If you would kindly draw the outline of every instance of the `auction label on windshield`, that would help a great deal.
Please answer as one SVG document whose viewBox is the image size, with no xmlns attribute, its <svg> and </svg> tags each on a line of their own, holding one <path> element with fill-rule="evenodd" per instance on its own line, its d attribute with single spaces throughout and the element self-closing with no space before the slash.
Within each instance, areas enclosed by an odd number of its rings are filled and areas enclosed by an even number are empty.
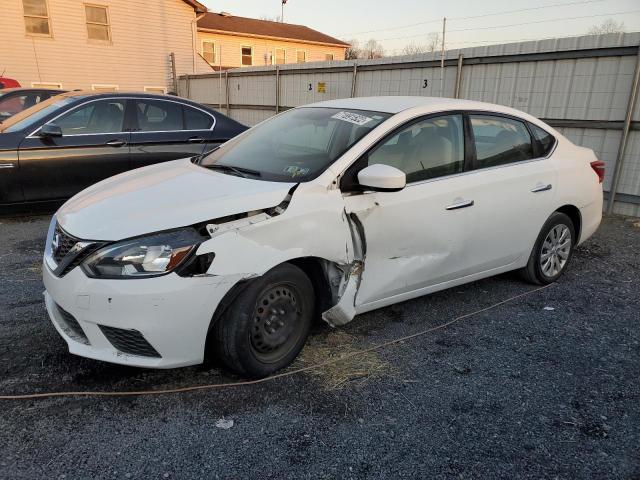
<svg viewBox="0 0 640 480">
<path fill-rule="evenodd" d="M 344 121 L 355 124 L 361 126 L 373 120 L 371 118 L 366 116 L 351 112 L 341 111 L 331 117 L 332 118 Z"/>
</svg>

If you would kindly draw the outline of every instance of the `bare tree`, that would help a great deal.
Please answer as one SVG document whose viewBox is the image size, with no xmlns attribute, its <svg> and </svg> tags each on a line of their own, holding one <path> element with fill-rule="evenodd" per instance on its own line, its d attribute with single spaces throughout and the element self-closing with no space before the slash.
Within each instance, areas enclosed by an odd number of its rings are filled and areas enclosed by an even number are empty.
<svg viewBox="0 0 640 480">
<path fill-rule="evenodd" d="M 367 41 L 362 49 L 362 57 L 360 58 L 373 59 L 380 58 L 384 57 L 385 51 L 383 46 L 379 42 L 374 39 L 371 39 Z"/>
<path fill-rule="evenodd" d="M 360 54 L 361 50 L 359 46 L 359 41 L 355 39 L 353 39 L 346 42 L 350 44 L 350 47 L 347 48 L 345 52 L 345 59 L 348 60 L 352 60 L 360 58 Z"/>
<path fill-rule="evenodd" d="M 272 16 L 262 15 L 261 17 L 260 15 L 260 20 L 270 21 L 273 22 L 282 23 L 282 17 L 279 15 L 278 15 L 274 17 Z"/>
<path fill-rule="evenodd" d="M 439 33 L 435 32 L 431 32 L 428 36 L 427 43 L 423 44 L 412 43 L 405 46 L 402 50 L 402 54 L 407 55 L 412 55 L 428 53 L 432 53 L 439 49 L 440 43 L 440 38 Z"/>
<path fill-rule="evenodd" d="M 626 29 L 624 23 L 625 22 L 617 22 L 612 19 L 605 19 L 601 24 L 592 26 L 587 33 L 592 35 L 595 34 L 620 33 L 624 33 Z"/>
</svg>

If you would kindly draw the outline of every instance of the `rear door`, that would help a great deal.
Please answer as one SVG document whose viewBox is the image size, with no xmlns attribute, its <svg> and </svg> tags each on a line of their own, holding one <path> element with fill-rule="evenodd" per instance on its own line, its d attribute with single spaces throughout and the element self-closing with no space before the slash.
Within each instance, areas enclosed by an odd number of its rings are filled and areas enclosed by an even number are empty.
<svg viewBox="0 0 640 480">
<path fill-rule="evenodd" d="M 545 157 L 541 147 L 532 136 L 525 122 L 513 117 L 497 114 L 469 113 L 467 125 L 475 146 L 473 164 L 473 170 L 466 175 L 467 187 L 466 196 L 474 202 L 470 224 L 472 239 L 468 256 L 472 260 L 474 273 L 485 272 L 511 266 L 516 267 L 526 261 L 542 226 L 550 214 L 554 211 L 557 174 L 552 162 Z"/>
<path fill-rule="evenodd" d="M 167 161 L 198 155 L 213 148 L 217 143 L 211 144 L 213 129 L 215 125 L 215 118 L 210 113 L 176 101 L 147 98 L 139 98 L 131 101 L 135 106 L 132 110 L 132 116 L 131 120 L 134 126 L 132 130 L 131 147 L 132 168 L 136 168 Z"/>
<path fill-rule="evenodd" d="M 129 132 L 125 131 L 125 116 L 126 100 L 121 98 L 105 98 L 85 103 L 75 107 L 49 122 L 59 126 L 62 131 L 62 137 L 51 137 L 41 136 L 37 130 L 23 140 L 19 149 L 20 173 L 22 180 L 25 201 L 35 201 L 66 198 L 101 180 L 129 169 Z"/>
</svg>

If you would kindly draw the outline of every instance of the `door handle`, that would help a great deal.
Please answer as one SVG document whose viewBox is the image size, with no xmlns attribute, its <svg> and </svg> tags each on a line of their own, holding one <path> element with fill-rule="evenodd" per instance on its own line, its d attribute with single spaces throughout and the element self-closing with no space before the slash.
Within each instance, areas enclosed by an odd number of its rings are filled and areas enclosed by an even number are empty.
<svg viewBox="0 0 640 480">
<path fill-rule="evenodd" d="M 464 208 L 473 206 L 475 201 L 471 200 L 461 200 L 457 202 L 452 204 L 445 207 L 446 210 L 452 210 Z"/>
<path fill-rule="evenodd" d="M 206 140 L 204 138 L 200 137 L 190 137 L 187 141 L 190 143 L 202 143 Z"/>
<path fill-rule="evenodd" d="M 107 146 L 116 147 L 120 147 L 126 145 L 126 142 L 123 140 L 117 139 L 112 140 L 107 142 L 106 143 Z"/>
<path fill-rule="evenodd" d="M 546 185 L 542 185 L 538 186 L 531 190 L 532 193 L 536 193 L 551 190 L 552 188 L 552 184 L 548 184 Z"/>
</svg>

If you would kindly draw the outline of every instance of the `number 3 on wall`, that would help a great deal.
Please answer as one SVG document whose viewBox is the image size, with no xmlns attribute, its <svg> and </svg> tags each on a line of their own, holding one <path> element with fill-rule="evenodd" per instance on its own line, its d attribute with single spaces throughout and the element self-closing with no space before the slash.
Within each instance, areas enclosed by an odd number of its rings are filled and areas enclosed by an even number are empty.
<svg viewBox="0 0 640 480">
<path fill-rule="evenodd" d="M 423 84 L 422 88 L 427 88 L 428 86 L 428 80 L 426 79 L 423 80 Z"/>
<path fill-rule="evenodd" d="M 309 83 L 308 86 L 308 91 L 312 91 L 313 90 L 312 85 L 312 83 Z"/>
</svg>

